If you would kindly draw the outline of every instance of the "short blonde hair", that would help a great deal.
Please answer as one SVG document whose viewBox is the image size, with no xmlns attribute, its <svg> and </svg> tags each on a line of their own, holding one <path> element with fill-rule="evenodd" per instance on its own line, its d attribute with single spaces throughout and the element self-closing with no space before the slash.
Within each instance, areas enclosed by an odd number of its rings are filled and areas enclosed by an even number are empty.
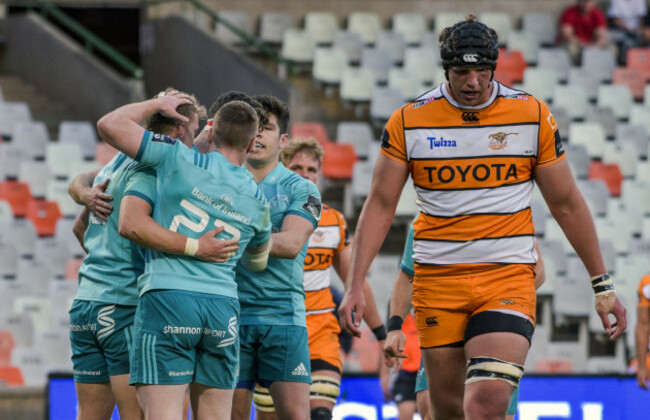
<svg viewBox="0 0 650 420">
<path fill-rule="evenodd" d="M 286 146 L 281 151 L 281 161 L 286 166 L 293 158 L 293 157 L 299 153 L 305 153 L 314 157 L 319 162 L 319 168 L 322 167 L 324 152 L 323 147 L 316 141 L 314 137 L 297 137 L 289 140 Z"/>
</svg>

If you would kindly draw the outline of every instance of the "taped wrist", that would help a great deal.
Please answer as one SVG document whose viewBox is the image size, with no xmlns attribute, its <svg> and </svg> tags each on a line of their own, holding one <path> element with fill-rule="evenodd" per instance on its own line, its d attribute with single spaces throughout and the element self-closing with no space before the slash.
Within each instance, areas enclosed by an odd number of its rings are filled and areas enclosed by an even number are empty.
<svg viewBox="0 0 650 420">
<path fill-rule="evenodd" d="M 397 315 L 390 317 L 387 324 L 387 331 L 389 332 L 397 330 L 401 330 L 403 323 L 403 318 Z"/>
<path fill-rule="evenodd" d="M 385 340 L 387 336 L 387 334 L 385 326 L 383 324 L 373 329 L 372 330 L 373 333 L 375 337 L 378 341 Z"/>
<path fill-rule="evenodd" d="M 614 288 L 613 281 L 610 277 L 608 273 L 597 276 L 591 277 L 592 288 L 596 296 L 605 295 L 614 292 Z"/>
<path fill-rule="evenodd" d="M 270 251 L 272 246 L 272 242 L 270 239 L 268 245 L 265 251 L 257 254 L 252 254 L 245 251 L 242 257 L 242 263 L 245 268 L 251 271 L 260 271 L 265 269 Z"/>
<path fill-rule="evenodd" d="M 198 239 L 190 238 L 188 237 L 186 240 L 184 254 L 191 257 L 195 256 L 198 251 L 199 247 L 199 243 Z"/>
</svg>

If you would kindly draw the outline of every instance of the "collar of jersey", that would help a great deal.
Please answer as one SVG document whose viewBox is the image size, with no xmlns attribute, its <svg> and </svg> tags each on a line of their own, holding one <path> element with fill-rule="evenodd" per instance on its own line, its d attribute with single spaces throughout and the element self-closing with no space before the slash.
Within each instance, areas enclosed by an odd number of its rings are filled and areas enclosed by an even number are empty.
<svg viewBox="0 0 650 420">
<path fill-rule="evenodd" d="M 452 106 L 462 109 L 483 109 L 487 107 L 493 103 L 497 96 L 499 88 L 499 83 L 493 80 L 494 86 L 493 91 L 488 101 L 482 104 L 475 106 L 464 106 L 458 103 L 452 96 L 447 89 L 447 83 L 442 83 L 441 89 L 444 96 Z"/>
</svg>

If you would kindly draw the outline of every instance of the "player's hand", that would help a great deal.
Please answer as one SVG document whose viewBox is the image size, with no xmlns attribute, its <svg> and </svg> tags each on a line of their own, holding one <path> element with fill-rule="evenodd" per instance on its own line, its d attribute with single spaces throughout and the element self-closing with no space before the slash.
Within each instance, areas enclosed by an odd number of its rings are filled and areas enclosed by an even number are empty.
<svg viewBox="0 0 650 420">
<path fill-rule="evenodd" d="M 360 327 L 364 309 L 365 307 L 365 298 L 362 290 L 356 290 L 350 287 L 345 293 L 338 311 L 341 325 L 344 330 L 355 337 L 361 337 L 361 332 Z"/>
<path fill-rule="evenodd" d="M 114 198 L 110 195 L 105 193 L 105 192 L 111 179 L 107 179 L 101 183 L 97 184 L 90 188 L 85 189 L 84 193 L 82 194 L 81 199 L 87 208 L 103 222 L 107 222 L 107 217 L 112 213 L 113 207 L 110 203 Z"/>
<path fill-rule="evenodd" d="M 639 366 L 636 376 L 639 387 L 645 390 L 648 390 L 648 384 L 647 369 L 645 368 L 641 368 L 641 366 Z"/>
<path fill-rule="evenodd" d="M 604 329 L 608 334 L 611 340 L 614 340 L 620 336 L 625 330 L 627 325 L 626 316 L 626 310 L 619 299 L 614 292 L 603 295 L 596 296 L 595 307 L 603 325 Z M 608 316 L 611 313 L 615 318 L 615 322 L 611 323 Z"/>
<path fill-rule="evenodd" d="M 389 332 L 385 341 L 383 349 L 385 363 L 389 367 L 399 370 L 401 367 L 403 360 L 408 357 L 403 354 L 404 348 L 405 348 L 406 338 L 405 334 L 400 330 L 395 330 Z"/>
<path fill-rule="evenodd" d="M 182 122 L 189 122 L 188 118 L 180 114 L 176 110 L 176 108 L 181 105 L 191 104 L 193 102 L 188 95 L 175 90 L 164 93 L 160 93 L 155 100 L 158 101 L 159 111 L 162 115 L 176 120 Z"/>
<path fill-rule="evenodd" d="M 227 262 L 230 258 L 234 256 L 239 247 L 236 239 L 224 240 L 215 237 L 225 229 L 222 227 L 218 227 L 206 233 L 199 238 L 199 248 L 195 256 L 199 259 L 210 262 L 222 263 Z"/>
</svg>

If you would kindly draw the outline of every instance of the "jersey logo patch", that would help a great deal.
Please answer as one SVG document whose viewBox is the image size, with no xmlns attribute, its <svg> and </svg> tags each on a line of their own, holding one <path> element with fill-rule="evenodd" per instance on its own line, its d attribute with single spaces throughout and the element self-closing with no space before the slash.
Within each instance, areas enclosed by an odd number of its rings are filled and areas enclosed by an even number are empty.
<svg viewBox="0 0 650 420">
<path fill-rule="evenodd" d="M 315 230 L 311 238 L 311 240 L 315 243 L 321 243 L 325 240 L 325 236 L 324 232 L 317 230 Z"/>
<path fill-rule="evenodd" d="M 438 140 L 436 137 L 427 137 L 428 142 L 429 140 L 430 145 L 430 149 L 439 148 L 456 148 L 457 144 L 456 140 L 446 140 L 442 137 L 441 136 Z"/>
<path fill-rule="evenodd" d="M 313 195 L 309 195 L 306 203 L 302 204 L 302 208 L 307 211 L 317 220 L 321 219 L 320 218 L 322 206 L 321 202 L 319 198 Z"/>
<path fill-rule="evenodd" d="M 479 124 L 480 120 L 478 116 L 478 112 L 463 112 L 461 115 L 462 121 L 463 119 L 464 124 L 470 125 L 474 125 Z"/>
<path fill-rule="evenodd" d="M 390 148 L 390 138 L 387 130 L 384 127 L 384 129 L 381 136 L 382 148 Z"/>
<path fill-rule="evenodd" d="M 303 363 L 302 362 L 292 371 L 292 375 L 297 376 L 309 376 L 309 374 L 306 369 Z"/>
<path fill-rule="evenodd" d="M 164 143 L 172 145 L 176 143 L 176 140 L 161 134 L 154 134 L 151 141 Z"/>
<path fill-rule="evenodd" d="M 490 140 L 488 144 L 488 147 L 493 150 L 499 150 L 508 146 L 508 137 L 512 135 L 517 135 L 520 133 L 509 133 L 499 132 L 497 133 L 491 134 L 488 136 Z"/>
<path fill-rule="evenodd" d="M 561 156 L 564 152 L 564 148 L 562 143 L 560 133 L 559 135 L 559 130 L 556 130 L 554 135 L 555 137 L 555 151 L 556 157 L 557 157 Z"/>
</svg>

